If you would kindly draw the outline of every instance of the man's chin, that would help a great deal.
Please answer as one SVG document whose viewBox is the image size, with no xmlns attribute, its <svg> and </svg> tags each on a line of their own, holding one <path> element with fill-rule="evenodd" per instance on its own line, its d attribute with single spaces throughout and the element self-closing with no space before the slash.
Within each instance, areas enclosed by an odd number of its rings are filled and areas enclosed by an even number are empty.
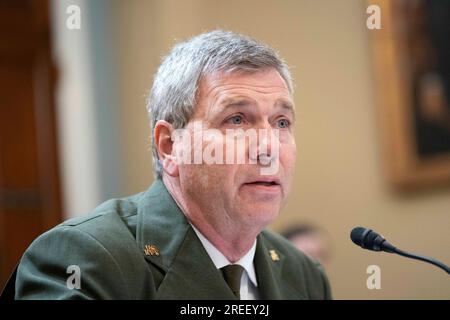
<svg viewBox="0 0 450 320">
<path fill-rule="evenodd" d="M 241 213 L 241 216 L 245 217 L 247 224 L 263 228 L 270 224 L 276 219 L 278 215 L 280 210 L 278 205 L 276 206 L 270 207 L 266 205 L 261 205 L 259 206 L 253 206 Z"/>
</svg>

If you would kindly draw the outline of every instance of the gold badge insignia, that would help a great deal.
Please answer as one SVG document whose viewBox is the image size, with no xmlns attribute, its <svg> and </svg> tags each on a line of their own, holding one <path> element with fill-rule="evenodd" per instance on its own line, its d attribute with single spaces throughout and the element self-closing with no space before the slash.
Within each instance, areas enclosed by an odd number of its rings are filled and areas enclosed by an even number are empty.
<svg viewBox="0 0 450 320">
<path fill-rule="evenodd" d="M 272 260 L 275 261 L 279 261 L 280 259 L 276 251 L 274 250 L 269 250 L 270 255 Z"/>
<path fill-rule="evenodd" d="M 160 255 L 159 251 L 157 247 L 153 245 L 145 245 L 145 247 L 144 251 L 145 255 L 150 256 L 148 255 L 154 256 L 154 255 L 158 256 Z"/>
</svg>

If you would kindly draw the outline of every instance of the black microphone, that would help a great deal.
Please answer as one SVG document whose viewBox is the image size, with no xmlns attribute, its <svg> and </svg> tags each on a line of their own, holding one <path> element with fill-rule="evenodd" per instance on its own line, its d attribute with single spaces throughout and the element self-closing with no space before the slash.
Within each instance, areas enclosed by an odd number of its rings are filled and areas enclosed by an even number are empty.
<svg viewBox="0 0 450 320">
<path fill-rule="evenodd" d="M 430 263 L 444 270 L 450 275 L 450 268 L 441 262 L 437 260 L 427 257 L 409 253 L 401 250 L 397 248 L 388 242 L 385 238 L 374 231 L 373 230 L 361 227 L 355 227 L 351 232 L 350 237 L 353 242 L 364 249 L 375 251 L 384 251 L 390 253 L 395 253 L 405 257 L 414 259 Z"/>
</svg>

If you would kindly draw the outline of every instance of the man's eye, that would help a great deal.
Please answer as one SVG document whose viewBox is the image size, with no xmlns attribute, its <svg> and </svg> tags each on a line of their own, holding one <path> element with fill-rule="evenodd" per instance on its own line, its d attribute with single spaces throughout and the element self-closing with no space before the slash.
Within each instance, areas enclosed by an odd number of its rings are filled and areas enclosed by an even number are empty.
<svg viewBox="0 0 450 320">
<path fill-rule="evenodd" d="M 243 118 L 241 115 L 238 115 L 234 116 L 228 119 L 229 122 L 236 125 L 242 124 Z"/>
<path fill-rule="evenodd" d="M 278 127 L 281 128 L 287 128 L 291 125 L 290 124 L 289 120 L 285 119 L 281 119 L 277 121 Z"/>
</svg>

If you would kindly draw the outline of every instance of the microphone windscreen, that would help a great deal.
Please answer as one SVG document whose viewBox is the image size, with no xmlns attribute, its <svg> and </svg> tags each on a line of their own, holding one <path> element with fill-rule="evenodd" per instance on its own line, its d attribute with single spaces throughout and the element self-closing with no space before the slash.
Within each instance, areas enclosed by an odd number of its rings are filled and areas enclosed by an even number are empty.
<svg viewBox="0 0 450 320">
<path fill-rule="evenodd" d="M 355 227 L 351 232 L 350 237 L 351 239 L 356 245 L 361 246 L 364 237 L 367 229 L 362 227 Z"/>
</svg>

